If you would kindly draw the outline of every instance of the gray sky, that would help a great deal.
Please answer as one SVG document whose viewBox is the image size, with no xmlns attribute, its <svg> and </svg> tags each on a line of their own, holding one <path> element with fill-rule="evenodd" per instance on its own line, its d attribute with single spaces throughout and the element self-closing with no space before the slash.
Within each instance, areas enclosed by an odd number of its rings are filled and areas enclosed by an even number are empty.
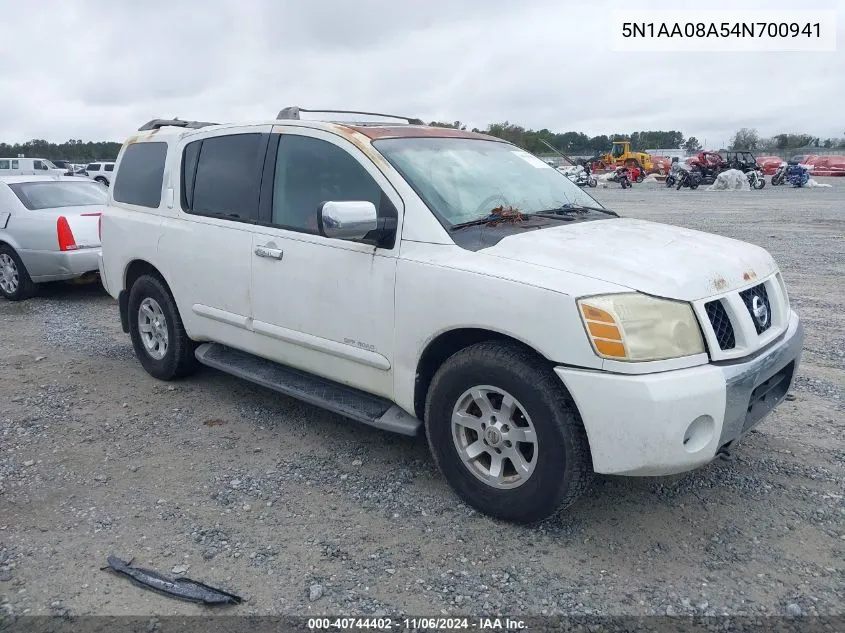
<svg viewBox="0 0 845 633">
<path fill-rule="evenodd" d="M 718 147 L 739 127 L 756 127 L 764 137 L 782 132 L 806 132 L 824 137 L 845 135 L 845 0 L 747 0 L 743 3 L 708 0 L 707 8 L 837 9 L 838 50 L 834 53 L 612 53 L 610 13 L 616 8 L 691 8 L 686 3 L 540 0 L 426 0 L 420 3 L 389 0 L 143 0 L 43 0 L 35 2 L 0 0 L 0 50 L 5 51 L 0 77 L 3 111 L 0 121 L 0 142 L 22 142 L 36 137 L 59 143 L 70 138 L 122 141 L 143 122 L 158 116 L 231 121 L 273 118 L 283 105 L 387 111 L 446 121 L 461 120 L 475 127 L 508 120 L 528 127 L 593 134 L 676 128 Z"/>
</svg>

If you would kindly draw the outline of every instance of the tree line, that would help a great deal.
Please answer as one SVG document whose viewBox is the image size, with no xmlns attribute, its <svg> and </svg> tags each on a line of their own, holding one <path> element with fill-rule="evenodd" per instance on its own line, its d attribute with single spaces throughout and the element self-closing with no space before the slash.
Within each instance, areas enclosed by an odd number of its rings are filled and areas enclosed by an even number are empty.
<svg viewBox="0 0 845 633">
<path fill-rule="evenodd" d="M 731 149 L 746 149 L 759 152 L 774 151 L 804 148 L 817 148 L 834 149 L 845 148 L 845 138 L 828 138 L 824 139 L 807 134 L 780 134 L 767 138 L 761 137 L 755 128 L 742 128 L 733 135 L 731 143 Z"/>
<path fill-rule="evenodd" d="M 0 157 L 11 158 L 21 155 L 25 157 L 40 158 L 51 160 L 65 160 L 75 163 L 87 163 L 93 161 L 114 161 L 121 147 L 121 143 L 104 141 L 96 142 L 71 139 L 63 143 L 51 143 L 42 139 L 36 139 L 27 142 L 14 144 L 0 143 Z"/>
<path fill-rule="evenodd" d="M 649 149 L 677 149 L 692 153 L 702 150 L 702 144 L 695 136 L 685 137 L 681 131 L 638 131 L 627 134 L 619 133 L 589 136 L 581 132 L 554 132 L 547 129 L 534 130 L 506 121 L 489 125 L 486 129 L 473 128 L 472 131 L 488 134 L 511 142 L 534 154 L 546 154 L 550 152 L 547 143 L 564 154 L 577 155 L 596 155 L 608 152 L 614 140 L 630 140 L 632 151 L 642 151 Z M 71 139 L 63 143 L 51 143 L 42 139 L 36 139 L 20 144 L 0 143 L 0 157 L 6 158 L 19 156 L 67 160 L 74 163 L 85 163 L 97 160 L 115 160 L 122 143 L 104 141 L 94 142 Z M 740 128 L 732 137 L 729 149 L 749 150 L 755 152 L 778 151 L 811 147 L 832 149 L 845 148 L 845 138 L 831 138 L 823 139 L 807 134 L 781 134 L 768 138 L 761 137 L 755 128 Z M 450 123 L 433 121 L 429 125 L 467 130 L 467 126 L 460 121 Z"/>
<path fill-rule="evenodd" d="M 644 151 L 648 149 L 677 149 L 692 153 L 705 149 L 695 136 L 685 137 L 681 131 L 640 131 L 627 134 L 616 133 L 607 135 L 589 136 L 580 132 L 555 133 L 547 129 L 533 130 L 506 121 L 502 123 L 491 124 L 487 129 L 472 128 L 473 132 L 485 133 L 511 142 L 535 154 L 544 154 L 550 151 L 543 141 L 565 154 L 579 155 L 602 154 L 609 151 L 613 141 L 630 139 L 632 151 Z M 758 151 L 770 151 L 814 147 L 832 149 L 845 148 L 845 138 L 831 138 L 823 139 L 807 134 L 781 134 L 763 139 L 755 128 L 742 128 L 734 133 L 728 148 L 712 148 L 722 149 Z M 460 120 L 452 123 L 431 121 L 430 125 L 460 129 L 468 129 Z"/>
</svg>

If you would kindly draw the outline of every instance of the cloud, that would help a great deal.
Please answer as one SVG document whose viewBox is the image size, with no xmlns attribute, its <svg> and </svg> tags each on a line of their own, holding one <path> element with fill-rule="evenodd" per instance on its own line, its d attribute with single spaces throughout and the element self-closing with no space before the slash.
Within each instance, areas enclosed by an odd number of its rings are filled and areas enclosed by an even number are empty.
<svg viewBox="0 0 845 633">
<path fill-rule="evenodd" d="M 0 140 L 13 143 L 39 137 L 58 142 L 69 138 L 123 140 L 143 122 L 159 116 L 228 121 L 272 118 L 285 105 L 392 111 L 431 120 L 461 120 L 478 127 L 507 120 L 529 127 L 594 134 L 670 128 L 719 144 L 739 127 L 757 127 L 763 136 L 791 130 L 825 136 L 842 136 L 841 106 L 845 103 L 844 53 L 623 53 L 611 51 L 611 11 L 630 8 L 630 2 L 563 3 L 556 0 L 428 0 L 424 3 L 324 0 L 208 0 L 201 4 L 159 0 L 134 3 L 76 0 L 67 3 L 25 4 L 1 0 L 5 18 L 0 25 L 0 42 L 19 57 L 0 66 L 0 91 L 6 104 L 0 122 Z M 743 9 L 796 8 L 795 2 L 744 2 Z M 845 8 L 833 0 L 814 2 L 814 8 Z M 648 9 L 677 8 L 677 2 L 652 2 Z M 735 3 L 713 0 L 707 8 L 733 8 Z M 840 14 L 837 39 L 845 42 Z"/>
</svg>

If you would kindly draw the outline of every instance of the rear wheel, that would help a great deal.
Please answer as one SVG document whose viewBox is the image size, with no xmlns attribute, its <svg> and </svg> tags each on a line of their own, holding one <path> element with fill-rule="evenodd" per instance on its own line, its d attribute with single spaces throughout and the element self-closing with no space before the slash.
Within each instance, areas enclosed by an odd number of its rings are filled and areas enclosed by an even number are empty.
<svg viewBox="0 0 845 633">
<path fill-rule="evenodd" d="M 455 491 L 466 503 L 493 517 L 520 522 L 531 522 L 543 519 L 575 501 L 586 490 L 592 475 L 592 465 L 585 431 L 575 408 L 557 377 L 530 352 L 516 345 L 487 342 L 468 347 L 449 358 L 436 373 L 426 398 L 425 425 L 431 451 L 439 468 Z"/>
<path fill-rule="evenodd" d="M 9 245 L 3 244 L 0 247 L 0 292 L 7 300 L 14 301 L 24 300 L 34 295 L 38 286 L 32 281 L 25 266 L 16 252 Z"/>
<path fill-rule="evenodd" d="M 137 279 L 131 288 L 129 297 L 128 310 L 130 334 L 135 352 L 144 369 L 152 376 L 165 381 L 183 377 L 193 372 L 198 364 L 194 355 L 196 344 L 187 336 L 175 302 L 167 288 L 161 280 L 151 275 L 143 275 Z"/>
<path fill-rule="evenodd" d="M 95 181 L 100 183 L 107 187 L 109 186 L 108 180 L 106 178 L 102 177 L 95 177 L 94 179 Z"/>
</svg>

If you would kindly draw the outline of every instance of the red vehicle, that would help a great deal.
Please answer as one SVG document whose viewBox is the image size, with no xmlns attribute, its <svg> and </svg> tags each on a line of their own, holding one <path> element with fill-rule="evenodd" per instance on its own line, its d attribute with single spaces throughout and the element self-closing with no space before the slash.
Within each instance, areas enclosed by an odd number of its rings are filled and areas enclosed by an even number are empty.
<svg viewBox="0 0 845 633">
<path fill-rule="evenodd" d="M 686 161 L 689 165 L 698 167 L 702 176 L 702 184 L 712 184 L 720 172 L 727 168 L 727 164 L 722 156 L 715 152 L 703 151 Z"/>
<path fill-rule="evenodd" d="M 643 181 L 645 177 L 645 170 L 638 166 L 629 166 L 628 169 L 630 173 L 630 177 L 631 181 L 639 183 Z"/>
</svg>

